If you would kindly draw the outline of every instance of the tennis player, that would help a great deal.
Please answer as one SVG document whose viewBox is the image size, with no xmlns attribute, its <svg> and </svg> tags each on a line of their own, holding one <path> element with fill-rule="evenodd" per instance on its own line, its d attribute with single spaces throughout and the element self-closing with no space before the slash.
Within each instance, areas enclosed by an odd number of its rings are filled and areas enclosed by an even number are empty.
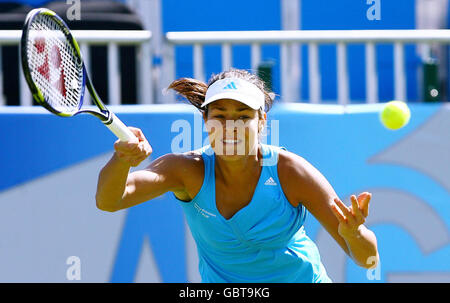
<svg viewBox="0 0 450 303">
<path fill-rule="evenodd" d="M 375 234 L 363 225 L 368 214 L 371 194 L 366 192 L 351 196 L 351 205 L 347 206 L 341 201 L 325 177 L 302 157 L 278 147 L 261 143 L 260 136 L 266 122 L 266 113 L 271 107 L 273 100 L 271 93 L 266 92 L 263 81 L 246 71 L 233 69 L 213 76 L 207 84 L 194 79 L 184 78 L 175 81 L 168 87 L 186 98 L 201 111 L 208 130 L 210 144 L 200 149 L 181 154 L 170 153 L 157 158 L 145 169 L 130 173 L 130 167 L 139 165 L 153 150 L 140 129 L 130 127 L 139 140 L 126 143 L 118 141 L 114 144 L 115 153 L 99 174 L 96 198 L 98 208 L 105 211 L 115 211 L 128 208 L 152 199 L 167 192 L 173 193 L 183 209 L 198 250 L 200 274 L 203 282 L 331 282 L 321 261 L 317 246 L 306 234 L 303 226 L 307 211 L 313 215 L 352 259 L 360 266 L 367 268 L 376 266 L 379 259 Z"/>
</svg>

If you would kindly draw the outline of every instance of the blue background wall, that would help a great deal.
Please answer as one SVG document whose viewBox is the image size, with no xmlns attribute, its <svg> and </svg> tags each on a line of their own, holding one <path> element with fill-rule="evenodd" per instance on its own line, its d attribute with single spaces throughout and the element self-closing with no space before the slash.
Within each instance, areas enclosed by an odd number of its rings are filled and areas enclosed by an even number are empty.
<svg viewBox="0 0 450 303">
<path fill-rule="evenodd" d="M 189 233 L 185 225 L 181 208 L 170 194 L 114 214 L 102 212 L 95 208 L 95 185 L 98 172 L 111 155 L 114 136 L 93 117 L 83 116 L 67 119 L 56 117 L 36 108 L 28 112 L 11 108 L 0 113 L 0 128 L 5 130 L 0 151 L 0 222 L 5 225 L 0 231 L 1 281 L 10 281 L 13 273 L 19 272 L 14 281 L 65 281 L 63 257 L 81 250 L 84 272 L 82 281 L 106 282 L 130 282 L 139 280 L 139 271 L 157 270 L 161 282 L 195 281 L 195 250 L 186 245 Z M 386 130 L 379 122 L 378 113 L 381 105 L 354 105 L 346 108 L 323 105 L 288 104 L 275 106 L 270 113 L 268 144 L 276 130 L 270 121 L 279 120 L 279 144 L 307 159 L 321 171 L 334 187 L 339 196 L 348 203 L 349 195 L 367 190 L 373 193 L 370 216 L 367 224 L 377 234 L 381 259 L 380 280 L 368 280 L 366 270 L 356 266 L 326 237 L 326 233 L 310 214 L 307 219 L 306 230 L 310 237 L 317 242 L 326 267 L 334 281 L 381 282 L 392 281 L 399 276 L 419 279 L 450 278 L 450 268 L 448 260 L 450 253 L 450 194 L 448 150 L 448 134 L 449 108 L 437 105 L 412 105 L 412 121 L 404 129 L 395 132 Z M 113 108 L 126 124 L 141 127 L 154 149 L 152 159 L 171 151 L 171 145 L 181 129 L 172 130 L 175 120 L 184 120 L 189 127 L 184 130 L 193 135 L 183 147 L 187 150 L 193 149 L 206 138 L 199 115 L 188 106 L 146 106 Z M 41 277 L 32 275 L 38 263 L 44 268 L 51 268 L 60 262 L 63 268 Z M 93 255 L 99 255 L 99 260 L 108 259 L 105 266 L 92 261 Z M 22 265 L 28 259 L 34 260 L 35 265 L 28 267 Z M 52 234 L 70 228 L 69 235 Z M 44 228 L 50 231 L 36 235 L 36 231 Z M 142 265 L 143 260 L 153 260 L 151 265 Z M 56 190 L 58 198 L 51 198 Z M 93 161 L 97 164 L 84 167 Z M 143 253 L 148 247 L 151 253 Z M 62 221 L 53 222 L 60 216 Z M 51 254 L 61 254 L 57 258 Z"/>
</svg>

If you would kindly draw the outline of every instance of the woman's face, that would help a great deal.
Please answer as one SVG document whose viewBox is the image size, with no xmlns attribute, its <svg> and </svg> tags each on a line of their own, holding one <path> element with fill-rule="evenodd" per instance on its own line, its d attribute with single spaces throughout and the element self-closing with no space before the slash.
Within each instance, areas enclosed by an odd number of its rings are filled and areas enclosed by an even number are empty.
<svg viewBox="0 0 450 303">
<path fill-rule="evenodd" d="M 221 99 L 208 105 L 207 116 L 204 116 L 205 124 L 209 135 L 209 139 L 211 146 L 217 155 L 229 160 L 237 159 L 249 155 L 254 155 L 257 153 L 258 141 L 258 135 L 264 125 L 266 115 L 260 119 L 258 111 L 253 109 L 242 103 L 231 99 Z"/>
</svg>

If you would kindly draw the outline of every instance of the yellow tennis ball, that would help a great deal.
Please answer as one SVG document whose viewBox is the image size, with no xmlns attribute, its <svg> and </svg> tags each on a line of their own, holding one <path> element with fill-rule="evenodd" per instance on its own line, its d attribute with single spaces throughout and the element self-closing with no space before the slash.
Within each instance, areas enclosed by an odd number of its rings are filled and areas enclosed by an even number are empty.
<svg viewBox="0 0 450 303">
<path fill-rule="evenodd" d="M 401 128 L 408 124 L 411 115 L 410 110 L 406 103 L 402 101 L 391 101 L 386 103 L 382 110 L 380 114 L 380 119 L 383 125 L 387 128 L 392 130 L 396 130 Z"/>
</svg>

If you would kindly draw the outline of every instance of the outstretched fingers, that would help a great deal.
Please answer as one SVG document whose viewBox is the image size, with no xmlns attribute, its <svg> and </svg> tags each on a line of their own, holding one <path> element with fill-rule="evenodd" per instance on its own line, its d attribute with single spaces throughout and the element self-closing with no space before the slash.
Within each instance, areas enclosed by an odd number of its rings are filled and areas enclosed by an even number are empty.
<svg viewBox="0 0 450 303">
<path fill-rule="evenodd" d="M 331 207 L 333 211 L 333 212 L 339 221 L 339 222 L 347 224 L 351 219 L 352 215 L 350 210 L 339 198 L 335 198 L 334 201 L 334 205 L 333 203 Z"/>
<path fill-rule="evenodd" d="M 352 195 L 350 198 L 352 204 L 351 211 L 357 224 L 363 224 L 365 221 L 365 216 L 364 216 L 357 199 L 355 195 Z"/>
<path fill-rule="evenodd" d="M 358 203 L 361 210 L 365 218 L 366 217 L 367 217 L 369 213 L 369 204 L 371 200 L 372 194 L 368 192 L 363 192 L 365 193 L 361 193 L 358 197 Z"/>
</svg>

